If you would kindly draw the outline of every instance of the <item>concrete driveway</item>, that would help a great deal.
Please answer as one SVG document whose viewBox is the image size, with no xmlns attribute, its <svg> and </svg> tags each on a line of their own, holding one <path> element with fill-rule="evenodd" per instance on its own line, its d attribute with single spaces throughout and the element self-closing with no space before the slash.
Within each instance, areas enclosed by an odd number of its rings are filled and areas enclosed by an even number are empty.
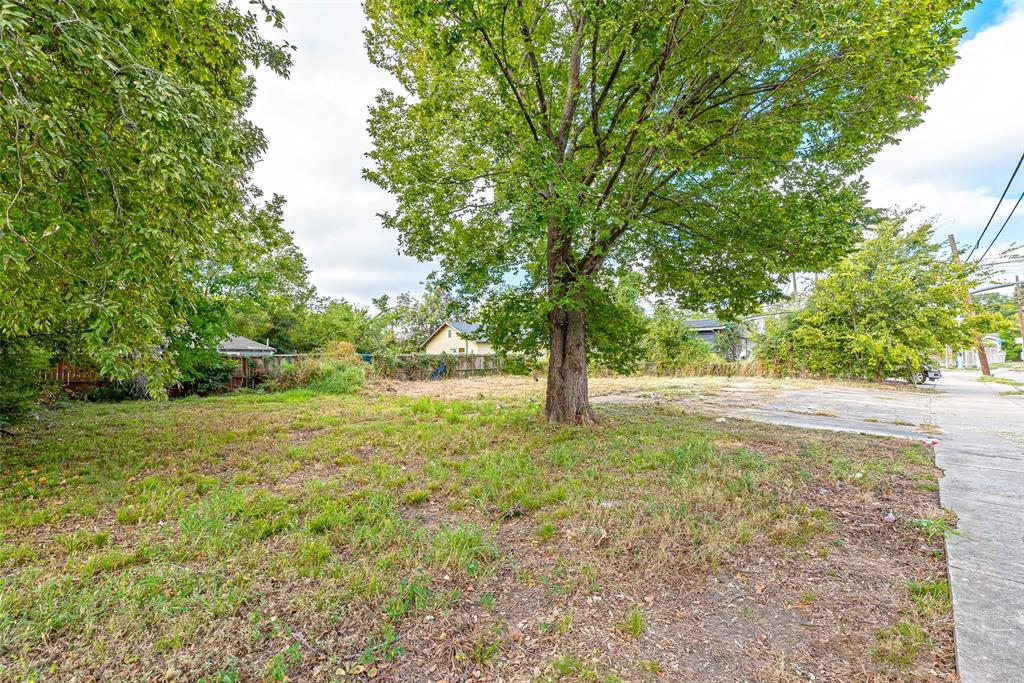
<svg viewBox="0 0 1024 683">
<path fill-rule="evenodd" d="M 1023 681 L 1024 677 L 1024 394 L 1012 395 L 1024 387 L 978 381 L 979 372 L 949 371 L 935 386 L 922 391 L 890 391 L 843 387 L 828 387 L 782 392 L 759 407 L 729 411 L 733 415 L 779 424 L 938 440 L 935 451 L 937 465 L 945 472 L 940 481 L 940 502 L 957 513 L 959 535 L 946 539 L 953 603 L 958 667 L 964 683 Z M 1024 374 L 996 370 L 997 376 L 1024 381 Z"/>
</svg>

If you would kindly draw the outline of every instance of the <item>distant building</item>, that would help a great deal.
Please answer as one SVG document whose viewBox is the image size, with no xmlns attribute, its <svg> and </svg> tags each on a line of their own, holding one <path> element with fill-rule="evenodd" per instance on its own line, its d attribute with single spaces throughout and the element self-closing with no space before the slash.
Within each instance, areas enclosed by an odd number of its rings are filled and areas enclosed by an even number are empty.
<svg viewBox="0 0 1024 683">
<path fill-rule="evenodd" d="M 445 321 L 428 336 L 420 347 L 424 352 L 430 354 L 464 354 L 489 355 L 493 353 L 492 345 L 478 333 L 478 325 L 457 321 Z"/>
<path fill-rule="evenodd" d="M 953 352 L 951 348 L 946 346 L 946 365 L 966 369 L 977 369 L 981 367 L 976 347 Z M 992 333 L 981 336 L 981 340 L 986 352 L 989 364 L 1004 363 L 1006 359 L 1005 351 L 1002 346 L 1002 340 L 997 334 Z"/>
<path fill-rule="evenodd" d="M 685 321 L 685 324 L 693 330 L 698 338 L 704 341 L 710 345 L 713 345 L 715 338 L 726 329 L 726 323 L 715 319 L 698 319 Z M 742 339 L 742 345 L 739 355 L 739 359 L 747 359 L 752 355 L 755 344 L 746 332 Z"/>
<path fill-rule="evenodd" d="M 218 344 L 217 352 L 223 355 L 234 357 L 259 358 L 275 355 L 276 349 L 266 344 L 263 344 L 241 336 L 232 335 Z"/>
</svg>

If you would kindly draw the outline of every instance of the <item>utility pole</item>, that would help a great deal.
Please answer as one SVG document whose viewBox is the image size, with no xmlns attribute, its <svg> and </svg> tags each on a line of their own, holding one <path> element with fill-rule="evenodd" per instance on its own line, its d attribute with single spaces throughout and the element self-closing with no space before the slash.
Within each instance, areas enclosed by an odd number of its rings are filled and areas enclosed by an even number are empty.
<svg viewBox="0 0 1024 683">
<path fill-rule="evenodd" d="M 1017 308 L 1017 314 L 1020 331 L 1022 342 L 1022 348 L 1024 348 L 1024 304 L 1022 304 L 1022 294 L 1019 276 L 1015 276 L 1015 296 Z M 1024 352 L 1022 352 L 1022 360 L 1024 360 Z"/>
<path fill-rule="evenodd" d="M 991 376 L 987 355 L 980 337 L 976 338 L 976 347 L 983 376 Z M 957 264 L 961 263 L 959 254 L 954 235 L 950 234 L 948 238 L 953 258 Z M 969 305 L 971 302 L 971 296 L 968 291 L 966 294 L 966 300 Z"/>
</svg>

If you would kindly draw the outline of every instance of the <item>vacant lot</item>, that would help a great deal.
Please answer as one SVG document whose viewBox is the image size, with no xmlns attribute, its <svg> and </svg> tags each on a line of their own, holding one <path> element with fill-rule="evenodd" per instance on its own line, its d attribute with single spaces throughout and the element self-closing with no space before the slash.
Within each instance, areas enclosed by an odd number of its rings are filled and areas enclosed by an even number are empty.
<svg viewBox="0 0 1024 683">
<path fill-rule="evenodd" d="M 40 680 L 522 680 L 949 680 L 954 674 L 941 519 L 930 452 L 922 444 L 852 435 L 804 431 L 701 415 L 681 403 L 598 403 L 599 426 L 555 429 L 539 419 L 538 383 L 520 379 L 373 387 L 351 397 L 314 396 L 299 392 L 152 403 L 80 405 L 50 412 L 0 442 L 3 467 L 0 506 L 0 678 Z M 660 380 L 601 380 L 597 392 L 666 390 Z M 672 382 L 676 396 L 721 392 L 722 381 Z"/>
</svg>

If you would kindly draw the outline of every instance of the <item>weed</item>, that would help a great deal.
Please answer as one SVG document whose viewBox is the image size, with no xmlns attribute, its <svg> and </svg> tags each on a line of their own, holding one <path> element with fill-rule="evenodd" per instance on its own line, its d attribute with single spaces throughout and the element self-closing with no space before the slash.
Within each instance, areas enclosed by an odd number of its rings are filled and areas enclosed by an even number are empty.
<svg viewBox="0 0 1024 683">
<path fill-rule="evenodd" d="M 430 588 L 422 579 L 414 578 L 410 580 L 403 578 L 400 582 L 398 594 L 387 605 L 384 611 L 389 619 L 394 620 L 399 618 L 410 612 L 427 608 L 430 603 Z"/>
<path fill-rule="evenodd" d="M 293 643 L 287 648 L 271 657 L 267 664 L 267 678 L 274 683 L 283 683 L 288 680 L 287 671 L 288 667 L 297 663 L 301 660 L 301 653 L 297 644 Z"/>
<path fill-rule="evenodd" d="M 500 636 L 500 631 L 497 627 L 493 627 L 478 635 L 469 654 L 469 659 L 475 664 L 479 666 L 488 666 L 498 654 L 502 644 L 502 640 Z"/>
<path fill-rule="evenodd" d="M 25 542 L 20 543 L 0 545 L 0 566 L 9 564 L 14 565 L 30 562 L 38 558 L 38 552 L 32 544 Z"/>
<path fill-rule="evenodd" d="M 587 665 L 583 660 L 571 655 L 562 655 L 551 661 L 550 666 L 554 676 L 544 680 L 554 680 L 569 679 L 586 683 L 621 683 L 621 679 L 613 674 L 601 674 L 595 667 Z"/>
<path fill-rule="evenodd" d="M 949 512 L 944 511 L 941 515 L 935 518 L 910 519 L 909 523 L 920 531 L 926 538 L 930 545 L 936 537 L 944 538 L 949 535 L 955 536 L 959 536 L 960 532 L 955 529 L 950 523 L 951 519 Z"/>
<path fill-rule="evenodd" d="M 407 505 L 417 505 L 426 501 L 429 496 L 429 492 L 423 489 L 418 489 L 407 492 L 403 495 L 403 502 Z"/>
<path fill-rule="evenodd" d="M 552 634 L 565 635 L 572 629 L 573 618 L 571 613 L 564 613 L 556 616 L 548 621 L 543 621 L 538 625 L 538 629 L 542 635 L 548 635 Z"/>
<path fill-rule="evenodd" d="M 639 606 L 635 604 L 623 619 L 616 623 L 616 628 L 626 635 L 634 639 L 639 638 L 643 631 L 644 627 L 644 619 Z"/>
<path fill-rule="evenodd" d="M 92 548 L 101 548 L 105 546 L 109 539 L 109 532 L 101 532 L 91 533 L 83 529 L 76 529 L 73 533 L 58 536 L 56 540 L 64 549 L 71 553 Z"/>
<path fill-rule="evenodd" d="M 902 671 L 910 667 L 916 657 L 928 642 L 928 635 L 920 625 L 904 618 L 891 628 L 882 630 L 876 633 L 877 645 L 871 649 L 872 655 Z"/>
<path fill-rule="evenodd" d="M 549 540 L 554 536 L 556 529 L 554 525 L 550 522 L 544 522 L 536 528 L 534 533 L 538 540 L 545 542 Z"/>
<path fill-rule="evenodd" d="M 470 575 L 476 575 L 488 568 L 497 559 L 497 551 L 493 544 L 478 527 L 461 523 L 454 526 L 441 528 L 432 539 L 432 560 L 436 566 L 464 572 Z"/>
<path fill-rule="evenodd" d="M 232 667 L 219 670 L 208 678 L 203 678 L 199 679 L 199 683 L 236 683 L 240 680 L 237 671 Z"/>
<path fill-rule="evenodd" d="M 663 672 L 663 666 L 658 660 L 650 659 L 642 659 L 637 662 L 638 667 L 642 670 L 656 676 Z"/>
<path fill-rule="evenodd" d="M 937 614 L 945 614 L 949 612 L 950 606 L 950 593 L 948 580 L 943 579 L 929 579 L 919 582 L 911 580 L 906 583 L 920 614 L 925 617 Z"/>
<path fill-rule="evenodd" d="M 980 382 L 1006 384 L 1004 385 L 1024 387 L 1024 382 L 1010 378 L 997 376 L 981 376 L 976 379 Z"/>
<path fill-rule="evenodd" d="M 406 649 L 398 644 L 398 637 L 393 628 L 389 626 L 383 626 L 372 634 L 368 640 L 366 647 L 359 657 L 359 663 L 364 664 L 370 664 L 377 661 L 391 661 L 405 653 Z"/>
</svg>

